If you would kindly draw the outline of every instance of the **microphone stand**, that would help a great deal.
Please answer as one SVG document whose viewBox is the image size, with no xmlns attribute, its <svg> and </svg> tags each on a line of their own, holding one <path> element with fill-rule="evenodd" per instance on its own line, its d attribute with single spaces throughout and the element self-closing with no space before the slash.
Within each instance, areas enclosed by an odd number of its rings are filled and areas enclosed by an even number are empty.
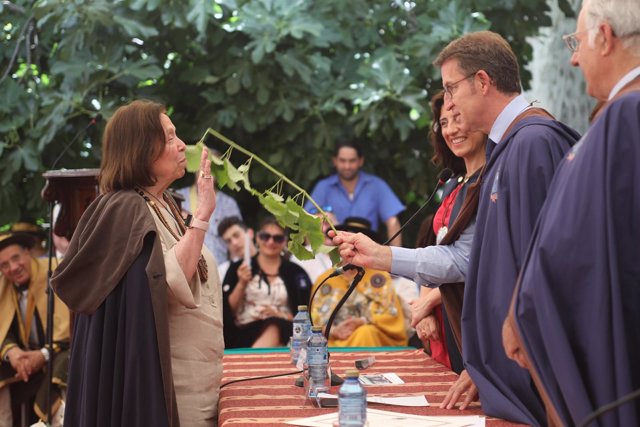
<svg viewBox="0 0 640 427">
<path fill-rule="evenodd" d="M 53 348 L 54 303 L 54 294 L 51 284 L 51 280 L 53 272 L 52 264 L 54 255 L 53 232 L 53 217 L 54 201 L 49 202 L 49 221 L 48 246 L 48 261 L 47 284 L 47 293 L 46 346 L 49 353 L 49 357 L 47 363 L 47 376 L 46 403 L 47 425 L 51 425 L 52 417 L 52 406 L 51 402 L 53 373 L 53 359 L 54 355 Z"/>
<path fill-rule="evenodd" d="M 48 245 L 48 261 L 47 284 L 47 308 L 46 331 L 46 346 L 49 353 L 49 359 L 47 362 L 47 374 L 46 403 L 47 425 L 51 425 L 52 417 L 52 406 L 51 402 L 53 373 L 53 359 L 54 355 L 53 348 L 54 306 L 54 293 L 51 284 L 51 280 L 53 273 L 54 244 L 53 239 L 53 233 L 54 223 L 53 219 L 54 201 L 50 201 L 48 214 L 49 222 Z M 102 119 L 102 115 L 99 114 L 92 118 L 88 124 L 75 135 L 71 140 L 61 151 L 52 164 L 51 169 L 54 169 L 58 162 L 74 143 L 93 126 Z"/>
</svg>

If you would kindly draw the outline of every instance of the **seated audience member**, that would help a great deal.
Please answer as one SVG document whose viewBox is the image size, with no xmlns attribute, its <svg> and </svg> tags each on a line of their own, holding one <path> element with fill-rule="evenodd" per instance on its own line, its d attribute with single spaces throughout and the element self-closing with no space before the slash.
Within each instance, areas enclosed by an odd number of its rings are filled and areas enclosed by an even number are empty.
<svg viewBox="0 0 640 427">
<path fill-rule="evenodd" d="M 396 293 L 390 274 L 379 270 L 366 268 L 364 277 L 337 314 L 329 336 L 329 345 L 346 347 L 365 346 L 407 346 L 408 340 L 404 314 L 400 297 Z M 350 286 L 358 270 L 349 270 L 343 274 L 327 280 L 315 296 L 311 314 L 314 325 L 325 326 L 334 308 Z M 338 225 L 335 229 L 353 232 L 362 232 L 377 241 L 377 236 L 371 229 L 369 221 L 364 218 L 348 217 L 343 224 Z M 335 270 L 330 269 L 319 277 L 314 288 L 320 285 L 324 279 Z"/>
<path fill-rule="evenodd" d="M 218 274 L 222 282 L 231 263 L 244 259 L 245 251 L 248 243 L 248 255 L 251 257 L 255 256 L 256 250 L 254 243 L 254 231 L 246 225 L 240 217 L 236 216 L 232 216 L 223 219 L 218 226 L 218 235 L 221 236 L 227 247 L 229 260 L 218 265 Z"/>
<path fill-rule="evenodd" d="M 10 232 L 15 233 L 25 233 L 30 235 L 35 240 L 31 249 L 32 255 L 37 258 L 40 257 L 48 257 L 47 246 L 47 234 L 42 227 L 31 222 L 21 221 L 23 222 L 17 222 L 11 225 Z"/>
<path fill-rule="evenodd" d="M 223 282 L 224 337 L 227 348 L 248 347 L 273 347 L 285 345 L 292 333 L 292 320 L 298 305 L 307 305 L 311 284 L 309 277 L 300 266 L 285 259 L 283 255 L 287 242 L 285 229 L 271 216 L 261 222 L 257 235 L 258 253 L 251 260 L 251 266 L 247 265 L 241 260 L 230 265 Z"/>
<path fill-rule="evenodd" d="M 299 260 L 292 254 L 290 260 L 300 265 L 308 274 L 313 284 L 321 274 L 332 267 L 332 262 L 329 255 L 325 253 L 317 253 L 313 259 L 309 260 Z M 329 221 L 333 225 L 337 224 L 337 220 L 334 214 L 330 212 L 325 212 L 327 219 L 322 221 L 322 230 L 325 235 L 325 239 L 324 244 L 328 246 L 334 246 L 332 240 L 326 236 L 326 232 L 330 229 Z M 320 216 L 320 214 L 316 214 L 315 215 Z"/>
<path fill-rule="evenodd" d="M 216 194 L 216 207 L 213 214 L 210 219 L 210 228 L 206 231 L 204 244 L 213 254 L 218 264 L 228 261 L 228 256 L 226 246 L 221 236 L 218 232 L 218 227 L 221 221 L 228 217 L 235 216 L 243 219 L 237 203 L 234 198 L 219 190 L 214 182 L 210 184 L 214 186 Z M 181 208 L 188 213 L 193 213 L 198 204 L 198 198 L 197 187 L 199 175 L 195 173 L 195 177 L 193 185 L 175 190 L 176 193 L 184 198 Z M 215 151 L 211 153 L 215 156 Z"/>
<path fill-rule="evenodd" d="M 69 338 L 69 311 L 58 298 L 55 299 L 53 333 L 53 348 L 46 346 L 47 288 L 48 259 L 34 257 L 31 251 L 37 240 L 31 235 L 26 233 L 6 233 L 0 237 L 0 323 L 1 356 L 0 375 L 0 426 L 10 426 L 19 419 L 21 404 L 33 405 L 33 411 L 29 410 L 22 422 L 30 424 L 36 421 L 38 417 L 46 420 L 48 410 L 46 399 L 48 385 L 47 364 L 50 357 L 53 363 L 53 381 L 51 401 L 54 416 L 53 425 L 59 425 L 63 410 L 62 399 L 62 390 L 67 383 Z"/>
</svg>

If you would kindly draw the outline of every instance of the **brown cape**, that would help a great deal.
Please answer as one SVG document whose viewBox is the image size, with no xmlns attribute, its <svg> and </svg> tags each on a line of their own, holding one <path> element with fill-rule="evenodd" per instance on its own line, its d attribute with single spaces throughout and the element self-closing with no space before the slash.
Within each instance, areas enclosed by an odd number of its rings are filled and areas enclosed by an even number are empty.
<svg viewBox="0 0 640 427">
<path fill-rule="evenodd" d="M 165 268 L 162 248 L 153 217 L 145 201 L 134 191 L 128 190 L 102 194 L 89 206 L 83 215 L 75 231 L 67 253 L 52 277 L 51 283 L 57 295 L 66 303 L 70 310 L 89 315 L 96 311 L 123 278 L 142 250 L 145 237 L 152 234 L 154 242 L 149 261 L 145 270 L 149 284 L 156 330 L 156 335 L 167 414 L 170 426 L 179 426 L 177 406 L 173 383 L 169 337 L 167 288 Z"/>
</svg>

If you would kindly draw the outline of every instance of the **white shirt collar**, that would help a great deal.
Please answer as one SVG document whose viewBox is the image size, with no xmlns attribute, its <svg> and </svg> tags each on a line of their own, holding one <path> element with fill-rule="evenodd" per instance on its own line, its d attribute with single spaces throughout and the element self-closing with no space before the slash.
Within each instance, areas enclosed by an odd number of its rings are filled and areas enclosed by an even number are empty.
<svg viewBox="0 0 640 427">
<path fill-rule="evenodd" d="M 506 130 L 513 121 L 521 112 L 530 107 L 530 103 L 525 99 L 524 95 L 520 94 L 507 105 L 497 117 L 489 133 L 489 138 L 497 144 L 501 141 Z"/>
<path fill-rule="evenodd" d="M 608 100 L 610 100 L 627 84 L 640 75 L 640 66 L 638 66 L 625 75 L 623 78 L 618 81 L 611 91 L 609 95 Z"/>
</svg>

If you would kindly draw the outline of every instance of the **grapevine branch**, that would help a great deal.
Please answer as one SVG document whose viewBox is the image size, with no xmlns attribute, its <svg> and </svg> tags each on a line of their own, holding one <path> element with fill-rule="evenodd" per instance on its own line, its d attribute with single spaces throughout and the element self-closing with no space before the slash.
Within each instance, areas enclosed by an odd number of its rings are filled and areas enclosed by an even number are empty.
<svg viewBox="0 0 640 427">
<path fill-rule="evenodd" d="M 311 202 L 321 215 L 324 220 L 328 220 L 326 212 L 311 197 L 308 192 L 287 177 L 282 173 L 273 167 L 264 160 L 255 154 L 241 146 L 212 128 L 208 128 L 199 142 L 203 144 L 208 134 L 211 135 L 226 144 L 233 149 L 237 150 L 249 157 L 250 161 L 255 160 L 266 169 L 280 179 L 279 182 L 284 182 L 299 192 L 303 197 Z M 331 221 L 327 221 L 331 228 L 335 231 L 337 231 Z"/>
</svg>

